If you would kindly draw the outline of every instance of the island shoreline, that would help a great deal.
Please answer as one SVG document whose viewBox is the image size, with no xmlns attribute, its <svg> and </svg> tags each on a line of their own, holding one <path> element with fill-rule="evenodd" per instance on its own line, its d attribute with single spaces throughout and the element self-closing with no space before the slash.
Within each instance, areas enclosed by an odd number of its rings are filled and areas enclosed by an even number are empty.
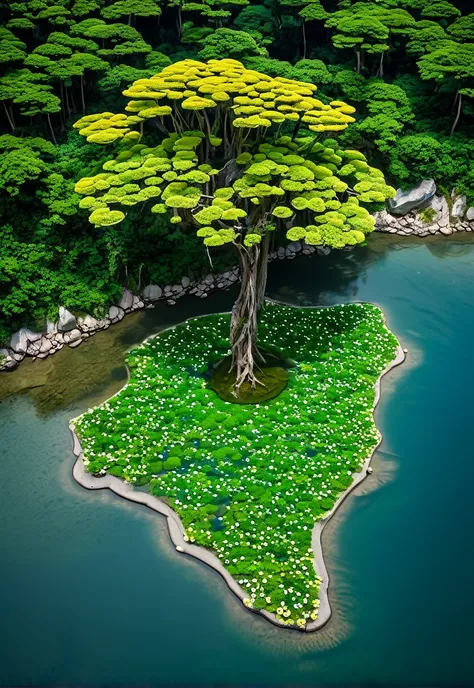
<svg viewBox="0 0 474 688">
<path fill-rule="evenodd" d="M 117 477 L 109 475 L 95 477 L 86 471 L 84 465 L 84 458 L 79 438 L 75 431 L 74 424 L 83 414 L 70 420 L 69 427 L 73 440 L 73 453 L 76 457 L 72 472 L 74 480 L 84 488 L 90 490 L 110 489 L 113 493 L 131 502 L 141 504 L 166 517 L 169 536 L 177 551 L 195 558 L 219 573 L 229 588 L 240 601 L 246 609 L 263 617 L 277 627 L 304 632 L 314 632 L 325 626 L 330 620 L 332 612 L 329 600 L 330 577 L 325 563 L 322 545 L 322 535 L 324 528 L 334 515 L 340 506 L 358 485 L 362 483 L 369 474 L 368 470 L 373 457 L 383 440 L 382 434 L 378 431 L 378 443 L 364 463 L 361 471 L 353 474 L 353 482 L 340 496 L 324 519 L 315 523 L 312 530 L 311 548 L 314 554 L 313 562 L 316 573 L 320 578 L 318 618 L 302 627 L 289 626 L 281 622 L 270 612 L 245 605 L 244 601 L 248 596 L 214 553 L 201 546 L 192 544 L 184 539 L 185 529 L 178 514 L 165 503 L 148 492 L 136 491 L 133 486 Z M 373 415 L 381 397 L 381 381 L 386 374 L 405 361 L 405 353 L 397 339 L 398 347 L 395 357 L 382 372 L 374 385 L 375 391 Z M 107 400 L 108 401 L 121 392 L 130 382 L 130 368 L 125 364 L 127 372 L 127 380 L 124 386 Z M 143 343 L 167 330 L 176 328 L 176 324 L 146 338 Z M 297 308 L 333 308 L 337 306 L 297 306 Z M 269 302 L 286 306 L 295 306 L 268 298 Z M 208 316 L 207 315 L 189 317 L 187 320 Z M 381 310 L 384 320 L 386 326 L 386 316 Z"/>
</svg>

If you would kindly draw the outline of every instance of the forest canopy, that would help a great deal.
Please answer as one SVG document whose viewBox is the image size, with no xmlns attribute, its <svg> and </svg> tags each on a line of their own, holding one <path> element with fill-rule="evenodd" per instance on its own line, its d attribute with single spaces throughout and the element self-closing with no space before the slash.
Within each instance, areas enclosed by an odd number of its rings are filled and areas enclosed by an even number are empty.
<svg viewBox="0 0 474 688">
<path fill-rule="evenodd" d="M 474 200 L 473 142 L 474 86 L 474 17 L 471 2 L 439 0 L 270 0 L 258 3 L 248 0 L 185 2 L 178 0 L 26 0 L 22 2 L 0 2 L 0 215 L 0 342 L 19 326 L 43 327 L 47 316 L 54 317 L 60 304 L 78 312 L 102 313 L 120 295 L 122 283 L 139 290 L 147 283 L 171 283 L 187 273 L 209 272 L 207 251 L 193 233 L 172 220 L 174 209 L 140 215 L 139 206 L 130 206 L 122 223 L 88 223 L 89 212 L 74 187 L 81 178 L 97 176 L 110 156 L 118 154 L 125 116 L 132 135 L 142 136 L 139 118 L 149 122 L 140 144 L 155 148 L 168 135 L 161 103 L 147 113 L 140 103 L 140 94 L 128 95 L 132 84 L 152 77 L 181 60 L 239 60 L 247 69 L 316 86 L 323 107 L 340 100 L 353 109 L 354 122 L 346 130 L 320 132 L 321 140 L 337 139 L 337 149 L 359 151 L 384 172 L 390 186 L 410 185 L 430 176 L 447 195 L 454 188 Z M 82 137 L 72 126 L 85 116 L 90 117 L 91 134 Z M 99 113 L 124 113 L 122 118 L 101 128 Z M 213 259 L 215 268 L 223 268 L 233 258 L 217 251 Z M 293 135 L 286 120 L 279 135 Z M 288 241 L 284 231 L 277 231 L 279 243 Z M 105 137 L 109 145 L 94 145 Z M 244 117 L 260 115 L 241 110 Z M 211 92 L 198 97 L 214 99 Z"/>
</svg>

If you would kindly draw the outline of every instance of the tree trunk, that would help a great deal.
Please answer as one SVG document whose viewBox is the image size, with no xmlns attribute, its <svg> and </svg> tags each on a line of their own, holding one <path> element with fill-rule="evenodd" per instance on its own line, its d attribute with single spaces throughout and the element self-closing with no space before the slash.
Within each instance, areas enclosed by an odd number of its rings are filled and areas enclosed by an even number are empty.
<svg viewBox="0 0 474 688">
<path fill-rule="evenodd" d="M 10 126 L 12 130 L 12 132 L 14 131 L 15 127 L 14 123 L 10 115 L 10 113 L 5 102 L 3 100 L 3 105 L 5 112 L 7 118 Z"/>
<path fill-rule="evenodd" d="M 382 52 L 380 57 L 379 68 L 376 76 L 377 76 L 383 79 L 384 75 L 384 52 Z"/>
<path fill-rule="evenodd" d="M 241 264 L 241 285 L 239 295 L 233 307 L 231 316 L 230 339 L 232 350 L 232 362 L 231 369 L 236 371 L 236 379 L 233 392 L 235 396 L 239 395 L 239 390 L 243 383 L 247 383 L 254 389 L 259 383 L 254 370 L 256 360 L 264 361 L 263 356 L 258 350 L 256 342 L 257 338 L 258 316 L 265 287 L 262 281 L 266 281 L 266 271 L 261 271 L 261 254 L 262 250 L 258 245 L 247 248 L 243 247 L 239 248 Z"/>
<path fill-rule="evenodd" d="M 306 37 L 305 22 L 303 18 L 302 21 L 302 27 L 303 47 L 303 59 L 306 59 L 307 45 Z"/>
<path fill-rule="evenodd" d="M 361 58 L 360 51 L 356 51 L 357 61 L 357 74 L 360 74 L 361 70 Z"/>
<path fill-rule="evenodd" d="M 178 7 L 177 24 L 177 37 L 179 42 L 181 40 L 182 32 L 182 20 L 181 9 L 182 8 Z"/>
<path fill-rule="evenodd" d="M 451 130 L 451 136 L 453 135 L 455 131 L 460 118 L 462 107 L 462 94 L 458 91 L 457 95 L 458 99 L 458 107 L 456 117 Z"/>
<path fill-rule="evenodd" d="M 52 125 L 50 115 L 51 114 L 47 113 L 47 119 L 50 131 L 54 144 L 57 145 L 57 142 Z"/>
<path fill-rule="evenodd" d="M 270 242 L 271 233 L 267 231 L 263 239 L 261 246 L 260 256 L 258 270 L 259 271 L 258 280 L 257 306 L 259 310 L 263 307 L 267 281 L 268 267 L 268 261 Z"/>
<path fill-rule="evenodd" d="M 81 97 L 83 114 L 85 114 L 86 108 L 84 90 L 84 74 L 80 74 L 80 81 Z"/>
</svg>

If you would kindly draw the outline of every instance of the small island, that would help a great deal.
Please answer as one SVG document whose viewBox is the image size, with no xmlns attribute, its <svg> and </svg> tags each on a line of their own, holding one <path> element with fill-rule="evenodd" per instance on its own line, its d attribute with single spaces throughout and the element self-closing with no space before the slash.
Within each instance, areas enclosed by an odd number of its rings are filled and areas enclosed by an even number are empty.
<svg viewBox="0 0 474 688">
<path fill-rule="evenodd" d="M 288 367 L 288 382 L 284 390 L 273 400 L 257 404 L 233 404 L 222 399 L 209 386 L 213 369 L 228 352 L 229 314 L 213 315 L 193 319 L 158 334 L 131 351 L 126 362 L 130 372 L 128 384 L 111 399 L 71 422 L 78 459 L 74 471 L 75 478 L 88 489 L 108 487 L 125 498 L 147 505 L 168 516 L 169 531 L 177 550 L 193 555 L 219 571 L 244 604 L 275 623 L 308 631 L 321 627 L 331 616 L 327 597 L 328 577 L 321 553 L 321 528 L 352 488 L 365 477 L 370 459 L 381 438 L 373 419 L 373 409 L 379 398 L 379 378 L 405 357 L 395 337 L 387 330 L 382 312 L 375 305 L 361 303 L 323 308 L 295 308 L 267 302 L 260 317 L 259 346 L 279 352 Z"/>
</svg>

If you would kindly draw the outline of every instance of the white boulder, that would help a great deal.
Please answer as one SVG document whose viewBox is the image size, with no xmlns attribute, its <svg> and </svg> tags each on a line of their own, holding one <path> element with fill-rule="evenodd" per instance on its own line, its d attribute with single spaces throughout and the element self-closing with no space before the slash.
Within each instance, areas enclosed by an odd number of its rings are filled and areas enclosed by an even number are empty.
<svg viewBox="0 0 474 688">
<path fill-rule="evenodd" d="M 122 308 L 118 306 L 111 306 L 109 310 L 108 315 L 109 319 L 113 321 L 121 320 L 124 316 L 124 312 Z"/>
<path fill-rule="evenodd" d="M 404 215 L 421 206 L 431 199 L 436 194 L 436 185 L 434 179 L 428 179 L 422 181 L 416 186 L 411 189 L 406 191 L 398 189 L 395 197 L 388 200 L 388 208 L 391 213 L 397 215 Z"/>
<path fill-rule="evenodd" d="M 60 306 L 59 309 L 59 317 L 57 325 L 58 331 L 66 332 L 72 330 L 76 327 L 76 319 L 74 315 L 64 307 Z"/>
<path fill-rule="evenodd" d="M 124 287 L 123 290 L 122 296 L 119 303 L 119 307 L 126 311 L 127 310 L 131 309 L 133 305 L 133 295 L 128 289 Z"/>
<path fill-rule="evenodd" d="M 9 345 L 12 350 L 17 353 L 26 353 L 29 343 L 27 335 L 27 328 L 22 328 L 13 334 L 10 340 Z"/>
<path fill-rule="evenodd" d="M 466 213 L 467 203 L 467 197 L 464 195 L 457 197 L 453 204 L 451 211 L 451 215 L 453 218 L 462 219 Z"/>
</svg>

